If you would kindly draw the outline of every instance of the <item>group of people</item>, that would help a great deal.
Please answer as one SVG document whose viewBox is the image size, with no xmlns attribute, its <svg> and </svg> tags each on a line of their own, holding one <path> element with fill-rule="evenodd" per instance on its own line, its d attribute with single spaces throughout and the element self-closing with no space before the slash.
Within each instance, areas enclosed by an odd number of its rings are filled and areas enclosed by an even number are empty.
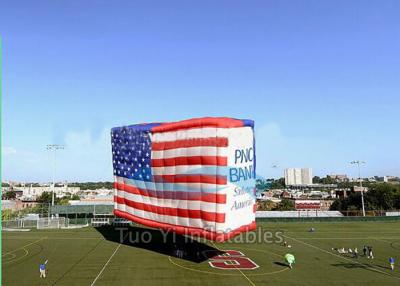
<svg viewBox="0 0 400 286">
<path fill-rule="evenodd" d="M 364 245 L 363 248 L 363 252 L 364 256 L 366 256 L 368 258 L 374 259 L 374 256 L 372 251 L 372 247 L 370 246 L 368 246 Z"/>
<path fill-rule="evenodd" d="M 358 258 L 358 249 L 357 247 L 353 249 L 350 248 L 346 249 L 343 247 L 341 248 L 332 248 L 332 250 L 334 250 L 338 252 L 340 254 L 349 254 L 354 258 Z"/>
<path fill-rule="evenodd" d="M 346 249 L 343 247 L 341 248 L 332 248 L 332 250 L 336 251 L 340 254 L 348 254 L 352 256 L 354 258 L 358 258 L 358 251 L 357 247 L 353 249 L 350 248 Z M 363 256 L 368 258 L 369 259 L 374 259 L 374 256 L 372 246 L 364 245 L 363 248 Z M 393 272 L 395 264 L 395 259 L 392 257 L 389 258 L 389 259 L 390 268 Z"/>
<path fill-rule="evenodd" d="M 291 248 L 291 245 L 287 243 L 289 242 L 285 241 L 283 243 L 284 248 L 285 247 Z"/>
<path fill-rule="evenodd" d="M 358 249 L 356 246 L 354 249 L 350 248 L 347 249 L 343 247 L 341 248 L 332 248 L 332 250 L 334 250 L 338 252 L 340 254 L 349 254 L 354 258 L 358 258 Z M 373 251 L 371 246 L 368 246 L 364 245 L 363 248 L 363 253 L 364 257 L 366 257 L 370 259 L 374 259 Z"/>
<path fill-rule="evenodd" d="M 354 249 L 350 248 L 347 249 L 343 247 L 341 248 L 332 248 L 332 250 L 334 250 L 338 252 L 340 254 L 349 254 L 354 258 L 358 258 L 358 249 L 356 246 Z M 373 251 L 371 246 L 368 246 L 364 245 L 363 248 L 363 253 L 364 257 L 366 257 L 370 259 L 374 259 Z"/>
</svg>

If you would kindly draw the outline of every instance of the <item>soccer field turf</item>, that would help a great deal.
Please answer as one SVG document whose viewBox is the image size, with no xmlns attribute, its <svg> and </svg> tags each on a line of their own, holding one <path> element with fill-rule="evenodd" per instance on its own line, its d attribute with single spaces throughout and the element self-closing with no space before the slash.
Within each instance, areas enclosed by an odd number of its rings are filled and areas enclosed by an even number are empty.
<svg viewBox="0 0 400 286">
<path fill-rule="evenodd" d="M 118 244 L 120 233 L 109 228 L 96 229 L 90 228 L 63 230 L 48 230 L 24 232 L 2 232 L 2 285 L 176 285 L 349 285 L 400 285 L 400 265 L 393 271 L 389 270 L 388 258 L 393 255 L 397 264 L 400 260 L 400 222 L 298 222 L 276 223 L 258 223 L 257 235 L 269 232 L 273 237 L 266 242 L 251 242 L 243 243 L 235 242 L 213 243 L 209 241 L 205 244 L 194 242 L 180 243 L 176 244 L 185 251 L 183 260 L 174 256 L 176 252 L 170 234 L 166 243 L 162 243 L 162 234 L 157 231 L 139 227 L 131 228 L 131 237 L 125 236 L 124 244 Z M 218 252 L 211 249 L 241 251 L 230 255 L 241 255 L 228 260 L 199 258 L 197 251 L 209 254 Z M 358 259 L 340 255 L 331 248 L 352 248 L 357 247 L 361 255 Z M 287 252 L 296 256 L 296 264 L 292 270 L 284 264 L 283 257 Z M 39 263 L 48 259 L 47 279 L 39 279 Z M 363 257 L 362 251 L 363 244 L 373 246 L 374 260 Z M 151 243 L 135 242 L 136 235 L 146 233 L 142 238 L 147 240 L 147 230 L 152 233 Z M 284 239 L 293 247 L 287 248 L 282 245 L 280 238 Z M 242 266 L 256 269 L 238 269 Z M 311 227 L 315 227 L 315 232 L 308 231 Z M 232 269 L 221 269 L 226 265 Z"/>
</svg>

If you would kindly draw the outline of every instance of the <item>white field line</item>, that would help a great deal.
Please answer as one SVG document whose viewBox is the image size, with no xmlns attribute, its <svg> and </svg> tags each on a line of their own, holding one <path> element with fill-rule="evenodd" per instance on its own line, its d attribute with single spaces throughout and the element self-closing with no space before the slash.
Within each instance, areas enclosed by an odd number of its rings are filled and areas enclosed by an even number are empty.
<svg viewBox="0 0 400 286">
<path fill-rule="evenodd" d="M 46 238 L 41 238 L 35 241 L 30 243 L 18 248 L 3 254 L 1 255 L 4 256 L 17 251 L 21 249 L 23 249 L 40 241 Z"/>
<path fill-rule="evenodd" d="M 251 281 L 248 276 L 243 273 L 239 268 L 236 268 L 236 265 L 235 268 L 236 269 L 245 277 L 252 286 L 257 286 L 254 284 L 255 283 Z M 211 242 L 215 248 L 221 251 L 224 251 L 217 247 L 213 241 L 212 240 Z"/>
<path fill-rule="evenodd" d="M 93 281 L 91 285 L 89 286 L 93 286 L 99 278 L 103 272 L 106 268 L 108 264 L 109 264 L 111 260 L 117 252 L 122 244 L 118 244 L 118 245 L 114 251 L 105 264 L 101 270 Z"/>
<path fill-rule="evenodd" d="M 296 239 L 309 240 L 361 240 L 370 239 L 381 240 L 385 239 L 400 240 L 400 237 L 383 237 L 385 238 L 377 237 L 373 237 L 370 236 L 366 237 L 299 237 Z"/>
<path fill-rule="evenodd" d="M 386 275 L 395 279 L 396 279 L 400 280 L 400 277 L 394 276 L 393 275 L 380 270 L 373 267 L 359 262 L 340 255 L 333 253 L 318 247 L 308 243 L 302 241 L 295 238 L 290 237 L 285 235 L 282 235 L 287 238 L 315 249 L 320 251 L 331 255 L 345 260 L 354 263 L 361 265 L 369 269 L 382 274 Z"/>
</svg>

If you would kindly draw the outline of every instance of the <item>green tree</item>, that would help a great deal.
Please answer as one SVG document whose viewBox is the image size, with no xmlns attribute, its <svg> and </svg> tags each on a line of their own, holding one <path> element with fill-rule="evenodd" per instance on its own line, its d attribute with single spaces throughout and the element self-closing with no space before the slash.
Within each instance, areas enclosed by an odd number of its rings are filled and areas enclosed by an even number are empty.
<svg viewBox="0 0 400 286">
<path fill-rule="evenodd" d="M 312 180 L 313 183 L 316 184 L 320 184 L 321 182 L 321 178 L 318 176 L 314 176 Z"/>
<path fill-rule="evenodd" d="M 69 203 L 69 199 L 68 197 L 64 197 L 60 199 L 57 204 L 60 205 L 68 205 Z"/>
<path fill-rule="evenodd" d="M 400 209 L 400 185 L 397 185 L 385 183 L 367 183 L 364 185 L 369 187 L 369 191 L 365 193 L 364 197 L 365 201 L 365 206 L 366 210 L 387 210 Z M 352 210 L 361 210 L 362 207 L 361 202 L 361 194 L 353 192 L 348 195 L 348 198 L 338 199 L 331 205 L 331 210 L 337 210 L 341 211 Z"/>
<path fill-rule="evenodd" d="M 259 179 L 257 179 L 256 182 L 256 189 L 260 191 L 264 191 L 268 189 L 269 189 L 271 184 L 270 184 L 269 180 Z"/>
<path fill-rule="evenodd" d="M 287 186 L 285 184 L 285 180 L 284 178 L 280 178 L 276 180 L 274 178 L 271 184 L 271 189 L 283 189 Z"/>
<path fill-rule="evenodd" d="M 37 202 L 40 203 L 44 204 L 48 204 L 52 202 L 52 192 L 44 192 L 38 197 L 37 198 Z M 56 201 L 56 196 L 55 199 Z"/>
<path fill-rule="evenodd" d="M 282 199 L 282 201 L 278 204 L 274 210 L 281 211 L 288 211 L 295 210 L 295 206 L 294 201 L 287 199 Z"/>
<path fill-rule="evenodd" d="M 10 219 L 14 218 L 14 215 L 11 209 L 4 209 L 6 210 L 2 210 L 2 219 L 3 221 L 8 220 L 12 220 Z"/>
<path fill-rule="evenodd" d="M 326 184 L 334 184 L 336 183 L 335 179 L 331 178 L 333 177 L 327 176 L 326 177 L 321 179 L 321 183 Z"/>
<path fill-rule="evenodd" d="M 4 194 L 3 195 L 3 199 L 8 200 L 17 198 L 16 197 L 16 192 L 14 191 L 9 191 Z"/>
<path fill-rule="evenodd" d="M 80 199 L 79 195 L 75 194 L 73 196 L 72 194 L 71 200 L 80 200 Z"/>
<path fill-rule="evenodd" d="M 258 202 L 258 206 L 257 210 L 262 211 L 269 211 L 273 210 L 276 206 L 276 203 L 275 203 L 271 201 L 267 201 L 263 200 Z"/>
<path fill-rule="evenodd" d="M 77 182 L 73 183 L 69 183 L 69 186 L 74 187 L 79 187 L 83 190 L 87 190 L 102 189 L 113 189 L 114 187 L 114 183 L 112 182 Z"/>
</svg>

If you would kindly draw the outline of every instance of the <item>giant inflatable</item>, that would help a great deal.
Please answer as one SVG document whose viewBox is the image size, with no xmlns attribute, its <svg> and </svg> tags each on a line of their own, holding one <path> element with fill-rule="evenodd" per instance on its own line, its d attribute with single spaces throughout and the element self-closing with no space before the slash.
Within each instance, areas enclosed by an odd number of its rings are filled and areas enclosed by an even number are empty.
<svg viewBox="0 0 400 286">
<path fill-rule="evenodd" d="M 253 121 L 221 117 L 206 117 L 167 123 L 148 123 L 112 128 L 111 133 L 113 166 L 115 180 L 114 215 L 145 225 L 187 235 L 204 237 L 211 240 L 224 241 L 238 234 L 255 229 L 255 146 Z"/>
</svg>

